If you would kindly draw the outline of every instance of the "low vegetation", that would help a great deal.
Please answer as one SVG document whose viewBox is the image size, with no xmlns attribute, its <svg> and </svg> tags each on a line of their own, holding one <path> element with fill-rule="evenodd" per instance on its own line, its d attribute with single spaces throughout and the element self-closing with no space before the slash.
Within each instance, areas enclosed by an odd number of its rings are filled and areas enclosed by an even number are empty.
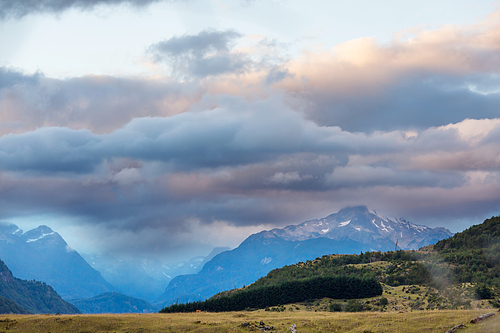
<svg viewBox="0 0 500 333">
<path fill-rule="evenodd" d="M 291 332 L 290 327 L 295 323 L 298 333 L 339 332 L 374 333 L 379 332 L 396 333 L 405 332 L 409 333 L 416 332 L 442 333 L 459 324 L 465 324 L 467 328 L 459 330 L 460 333 L 479 332 L 497 332 L 500 325 L 500 315 L 496 315 L 477 325 L 469 324 L 470 320 L 487 312 L 479 310 L 464 310 L 424 311 L 400 313 L 396 312 L 369 312 L 362 315 L 358 313 L 336 312 L 317 312 L 306 310 L 304 306 L 297 304 L 302 309 L 290 311 L 287 307 L 285 312 L 274 312 L 261 310 L 250 312 L 204 313 L 156 314 L 89 315 L 6 315 L 0 316 L 0 332 L 63 333 L 61 332 L 90 333 L 98 332 L 133 333 L 187 332 L 210 333 L 226 332 L 241 333 L 249 332 L 262 321 L 267 326 L 273 326 L 272 332 Z"/>
</svg>

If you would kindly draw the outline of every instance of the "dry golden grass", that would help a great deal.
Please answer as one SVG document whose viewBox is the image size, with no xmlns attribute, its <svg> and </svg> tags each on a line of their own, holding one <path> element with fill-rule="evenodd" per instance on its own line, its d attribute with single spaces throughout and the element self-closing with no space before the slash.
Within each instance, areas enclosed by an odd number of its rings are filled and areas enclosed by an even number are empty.
<svg viewBox="0 0 500 333">
<path fill-rule="evenodd" d="M 263 311 L 219 313 L 163 314 L 84 315 L 0 315 L 0 331 L 19 332 L 47 333 L 72 332 L 78 333 L 111 332 L 123 333 L 170 332 L 250 332 L 248 328 L 238 327 L 243 323 L 248 322 L 257 324 L 262 320 L 265 324 L 275 326 L 274 332 L 290 332 L 289 327 L 296 323 L 298 332 L 302 333 L 319 332 L 392 332 L 396 333 L 405 332 L 438 332 L 443 333 L 454 326 L 463 323 L 467 325 L 466 329 L 459 330 L 460 333 L 475 332 L 500 332 L 500 313 L 479 324 L 468 324 L 470 320 L 477 316 L 492 311 L 491 310 L 444 310 L 440 311 L 388 312 L 338 313 L 305 311 L 267 312 Z"/>
</svg>

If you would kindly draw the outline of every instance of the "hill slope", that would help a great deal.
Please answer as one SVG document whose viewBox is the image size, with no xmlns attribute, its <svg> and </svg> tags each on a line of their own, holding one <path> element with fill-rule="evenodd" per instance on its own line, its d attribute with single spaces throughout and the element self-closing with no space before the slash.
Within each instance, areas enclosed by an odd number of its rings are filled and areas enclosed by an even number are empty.
<svg viewBox="0 0 500 333">
<path fill-rule="evenodd" d="M 14 277 L 6 265 L 0 259 L 0 295 L 15 303 L 24 309 L 32 313 L 53 313 L 76 314 L 81 312 L 76 307 L 66 302 L 56 293 L 52 287 L 44 283 L 35 281 L 26 281 Z M 3 303 L 11 307 L 15 305 L 8 302 Z"/>
<path fill-rule="evenodd" d="M 444 276 L 449 280 L 459 283 L 481 283 L 500 288 L 500 216 L 487 219 L 481 224 L 473 226 L 462 232 L 456 234 L 451 238 L 437 242 L 435 245 L 430 247 L 433 252 L 438 254 L 449 266 L 449 271 Z"/>
<path fill-rule="evenodd" d="M 2 296 L 0 296 L 0 313 L 3 314 L 29 314 L 29 311 L 28 311 L 24 308 L 20 306 L 16 303 Z"/>
</svg>

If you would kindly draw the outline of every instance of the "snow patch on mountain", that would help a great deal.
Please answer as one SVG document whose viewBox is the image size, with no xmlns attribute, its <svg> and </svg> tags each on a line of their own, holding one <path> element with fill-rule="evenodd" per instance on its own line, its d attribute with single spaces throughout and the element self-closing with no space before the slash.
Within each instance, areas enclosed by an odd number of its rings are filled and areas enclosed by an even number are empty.
<svg viewBox="0 0 500 333">
<path fill-rule="evenodd" d="M 270 257 L 265 257 L 265 258 L 261 260 L 261 264 L 264 265 L 269 264 L 272 260 L 272 258 Z"/>
<path fill-rule="evenodd" d="M 52 235 L 56 232 L 50 232 L 52 233 L 43 234 L 39 237 L 35 239 L 29 239 L 25 242 L 28 243 L 40 240 L 41 239 L 46 237 L 47 236 Z"/>
</svg>

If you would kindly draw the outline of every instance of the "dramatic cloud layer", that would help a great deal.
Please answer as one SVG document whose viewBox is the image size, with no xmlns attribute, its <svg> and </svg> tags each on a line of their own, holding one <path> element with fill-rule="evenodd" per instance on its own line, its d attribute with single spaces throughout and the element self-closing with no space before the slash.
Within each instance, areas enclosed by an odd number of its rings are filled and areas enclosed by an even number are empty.
<svg viewBox="0 0 500 333">
<path fill-rule="evenodd" d="M 500 134 L 500 119 L 466 120 L 459 123 L 410 133 L 403 131 L 365 133 L 344 131 L 338 127 L 320 126 L 291 110 L 278 98 L 249 102 L 241 98 L 227 97 L 221 99 L 216 109 L 192 111 L 164 118 L 136 118 L 122 128 L 107 134 L 95 134 L 88 130 L 75 130 L 59 127 L 47 127 L 19 134 L 8 134 L 0 137 L 0 167 L 2 171 L 2 214 L 6 217 L 23 213 L 43 212 L 49 207 L 65 214 L 83 217 L 87 223 L 107 228 L 142 232 L 153 229 L 152 238 L 162 234 L 165 240 L 173 240 L 181 233 L 197 233 L 189 228 L 192 223 L 211 224 L 215 222 L 238 226 L 253 226 L 278 224 L 328 213 L 343 205 L 368 202 L 380 209 L 399 212 L 427 219 L 436 215 L 427 213 L 429 209 L 436 209 L 449 201 L 448 205 L 465 204 L 471 200 L 477 201 L 477 190 L 484 191 L 481 209 L 494 210 L 499 200 Z M 138 242 L 147 250 L 153 241 L 144 235 Z M 465 212 L 459 211 L 450 215 L 461 216 Z M 383 193 L 383 200 L 373 192 Z M 172 243 L 168 241 L 163 245 L 169 247 Z M 471 207 L 470 214 L 478 213 Z"/>
<path fill-rule="evenodd" d="M 207 29 L 173 36 L 145 45 L 141 64 L 152 71 L 140 76 L 87 75 L 80 77 L 52 78 L 40 72 L 30 74 L 8 66 L 0 67 L 0 219 L 10 221 L 43 220 L 45 224 L 86 239 L 73 247 L 109 251 L 118 254 L 142 254 L 163 257 L 195 255 L 218 245 L 235 246 L 251 232 L 325 216 L 347 205 L 367 205 L 379 212 L 406 217 L 412 222 L 447 227 L 456 232 L 500 211 L 500 10 L 472 26 L 442 26 L 433 30 L 413 30 L 412 36 L 396 36 L 390 43 L 380 44 L 372 38 L 355 39 L 329 49 L 312 44 L 298 56 L 288 54 L 287 46 L 272 38 L 232 29 Z M 34 12 L 57 12 L 70 8 L 88 9 L 98 5 L 122 3 L 145 5 L 154 1 L 106 1 L 0 2 L 1 15 L 18 17 Z"/>
</svg>

